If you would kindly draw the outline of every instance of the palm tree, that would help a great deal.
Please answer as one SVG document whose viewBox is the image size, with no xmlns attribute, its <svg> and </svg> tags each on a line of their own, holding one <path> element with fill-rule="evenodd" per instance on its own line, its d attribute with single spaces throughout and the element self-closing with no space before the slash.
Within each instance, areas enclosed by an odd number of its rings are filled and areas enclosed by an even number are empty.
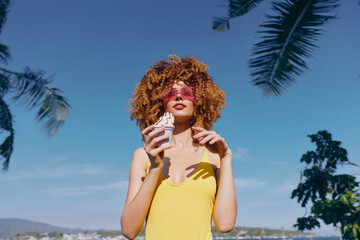
<svg viewBox="0 0 360 240">
<path fill-rule="evenodd" d="M 275 16 L 267 15 L 264 23 L 260 25 L 261 30 L 257 32 L 261 34 L 261 41 L 253 45 L 252 56 L 248 63 L 251 70 L 252 83 L 262 89 L 265 95 L 281 95 L 285 89 L 295 82 L 295 78 L 309 68 L 303 58 L 307 57 L 311 57 L 316 46 L 315 42 L 321 36 L 323 31 L 322 26 L 330 20 L 336 18 L 336 14 L 334 11 L 339 7 L 339 0 L 284 0 L 282 1 L 272 2 L 272 8 L 275 12 Z M 213 23 L 213 30 L 219 32 L 230 29 L 230 20 L 243 15 L 247 13 L 261 4 L 264 0 L 229 0 L 228 15 L 222 18 L 214 18 Z"/>
<path fill-rule="evenodd" d="M 10 54 L 7 46 L 0 43 L 0 134 L 9 134 L 0 146 L 0 159 L 3 160 L 3 170 L 7 170 L 9 165 L 11 155 L 13 151 L 14 139 L 13 117 L 6 101 L 8 96 L 14 101 L 19 101 L 29 109 L 38 108 L 36 120 L 44 122 L 44 129 L 50 137 L 55 134 L 59 127 L 63 125 L 65 120 L 69 115 L 70 106 L 67 100 L 61 95 L 61 90 L 48 86 L 54 79 L 51 77 L 45 77 L 45 72 L 41 70 L 37 71 L 33 71 L 29 67 L 25 67 L 21 72 L 12 71 L 5 68 L 10 57 Z M 0 0 L 0 34 L 5 23 L 10 0 Z"/>
</svg>

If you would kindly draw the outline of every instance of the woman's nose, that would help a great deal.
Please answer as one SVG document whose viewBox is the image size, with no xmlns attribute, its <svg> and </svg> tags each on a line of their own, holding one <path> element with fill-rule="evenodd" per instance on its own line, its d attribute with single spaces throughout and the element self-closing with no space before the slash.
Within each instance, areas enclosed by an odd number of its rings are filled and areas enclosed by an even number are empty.
<svg viewBox="0 0 360 240">
<path fill-rule="evenodd" d="M 176 100 L 183 100 L 183 98 L 181 94 L 179 92 L 176 96 Z"/>
</svg>

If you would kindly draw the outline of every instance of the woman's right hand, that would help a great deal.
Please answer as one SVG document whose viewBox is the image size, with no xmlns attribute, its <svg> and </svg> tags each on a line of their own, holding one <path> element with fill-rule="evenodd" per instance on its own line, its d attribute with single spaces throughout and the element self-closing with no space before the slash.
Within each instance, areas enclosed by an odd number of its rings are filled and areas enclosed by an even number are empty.
<svg viewBox="0 0 360 240">
<path fill-rule="evenodd" d="M 163 127 L 155 129 L 154 125 L 150 125 L 150 126 L 144 129 L 141 133 L 143 138 L 144 144 L 144 148 L 150 160 L 152 167 L 150 168 L 158 168 L 162 169 L 163 165 L 164 154 L 164 150 L 171 148 L 173 146 L 170 144 L 162 144 L 160 147 L 159 145 L 162 141 L 169 138 L 169 137 L 170 136 L 166 135 L 159 136 L 159 134 L 165 131 L 165 127 Z"/>
</svg>

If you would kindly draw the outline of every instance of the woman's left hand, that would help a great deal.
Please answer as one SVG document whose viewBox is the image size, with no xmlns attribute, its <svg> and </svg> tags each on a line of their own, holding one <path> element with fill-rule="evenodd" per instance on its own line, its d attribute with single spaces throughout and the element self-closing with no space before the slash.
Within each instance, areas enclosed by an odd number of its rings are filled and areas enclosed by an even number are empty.
<svg viewBox="0 0 360 240">
<path fill-rule="evenodd" d="M 205 145 L 205 146 L 210 152 L 215 153 L 219 155 L 221 159 L 227 155 L 231 154 L 231 151 L 228 145 L 224 139 L 214 131 L 210 131 L 203 129 L 205 128 L 197 127 L 192 127 L 192 130 L 199 132 L 192 137 L 198 141 L 200 145 Z"/>
</svg>

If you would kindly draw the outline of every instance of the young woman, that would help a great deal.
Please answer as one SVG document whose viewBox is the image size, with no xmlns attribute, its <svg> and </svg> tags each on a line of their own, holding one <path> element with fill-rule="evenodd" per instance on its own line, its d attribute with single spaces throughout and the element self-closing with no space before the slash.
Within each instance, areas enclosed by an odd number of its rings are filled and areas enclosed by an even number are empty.
<svg viewBox="0 0 360 240">
<path fill-rule="evenodd" d="M 146 220 L 145 234 L 146 240 L 205 240 L 212 239 L 211 228 L 211 220 L 213 220 L 216 228 L 223 233 L 233 230 L 237 213 L 237 207 L 232 167 L 232 152 L 224 139 L 214 131 L 210 131 L 214 122 L 220 117 L 220 111 L 225 105 L 225 93 L 219 89 L 207 72 L 207 66 L 193 57 L 181 58 L 170 54 L 169 59 L 154 64 L 146 73 L 136 88 L 129 103 L 131 116 L 131 120 L 135 119 L 142 132 L 144 146 L 134 151 L 131 165 L 127 198 L 121 219 L 122 234 L 131 239 L 135 238 Z M 154 129 L 154 123 L 166 112 L 172 113 L 175 118 L 172 144 L 158 145 L 169 136 L 164 135 L 158 136 L 165 128 Z"/>
</svg>

